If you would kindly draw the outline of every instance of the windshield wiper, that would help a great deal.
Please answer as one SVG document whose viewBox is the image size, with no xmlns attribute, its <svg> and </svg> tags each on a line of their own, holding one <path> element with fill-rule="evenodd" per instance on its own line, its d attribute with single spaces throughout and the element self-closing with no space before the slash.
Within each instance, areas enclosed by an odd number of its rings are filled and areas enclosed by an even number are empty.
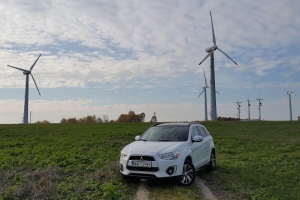
<svg viewBox="0 0 300 200">
<path fill-rule="evenodd" d="M 160 139 L 162 140 L 157 140 L 160 141 L 172 141 L 169 139 Z"/>
<path fill-rule="evenodd" d="M 140 141 L 148 141 L 146 139 L 142 138 L 140 138 Z"/>
</svg>

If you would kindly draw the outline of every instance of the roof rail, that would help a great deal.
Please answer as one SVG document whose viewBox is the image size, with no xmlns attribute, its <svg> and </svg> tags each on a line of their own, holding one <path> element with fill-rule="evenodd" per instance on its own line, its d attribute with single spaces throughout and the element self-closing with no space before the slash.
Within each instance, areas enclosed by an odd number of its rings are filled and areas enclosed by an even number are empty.
<svg viewBox="0 0 300 200">
<path fill-rule="evenodd" d="M 156 123 L 151 126 L 156 126 L 164 123 L 162 122 L 158 122 L 160 123 Z"/>
</svg>

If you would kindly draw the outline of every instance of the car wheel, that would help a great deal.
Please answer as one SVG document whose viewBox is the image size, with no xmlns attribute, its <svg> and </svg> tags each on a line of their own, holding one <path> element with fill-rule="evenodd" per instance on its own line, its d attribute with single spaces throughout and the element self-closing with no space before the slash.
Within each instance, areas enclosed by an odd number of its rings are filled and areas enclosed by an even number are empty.
<svg viewBox="0 0 300 200">
<path fill-rule="evenodd" d="M 215 151 L 213 151 L 211 152 L 210 161 L 208 165 L 207 168 L 208 171 L 213 171 L 216 167 L 216 158 Z"/>
<path fill-rule="evenodd" d="M 188 160 L 187 159 L 184 163 L 182 173 L 183 174 L 179 176 L 178 180 L 178 184 L 182 186 L 188 186 L 192 184 L 195 178 L 195 174 L 196 175 L 194 166 L 192 162 Z"/>
</svg>

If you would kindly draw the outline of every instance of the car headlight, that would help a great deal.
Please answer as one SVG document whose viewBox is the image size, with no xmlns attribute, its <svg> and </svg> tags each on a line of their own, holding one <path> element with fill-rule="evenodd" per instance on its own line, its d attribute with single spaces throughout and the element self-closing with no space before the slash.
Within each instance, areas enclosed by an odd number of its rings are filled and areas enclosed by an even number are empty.
<svg viewBox="0 0 300 200">
<path fill-rule="evenodd" d="M 179 156 L 180 153 L 178 149 L 177 151 L 170 152 L 162 154 L 159 154 L 159 156 L 161 159 L 170 160 L 176 160 Z"/>
<path fill-rule="evenodd" d="M 128 154 L 124 152 L 121 152 L 121 158 L 127 158 Z"/>
</svg>

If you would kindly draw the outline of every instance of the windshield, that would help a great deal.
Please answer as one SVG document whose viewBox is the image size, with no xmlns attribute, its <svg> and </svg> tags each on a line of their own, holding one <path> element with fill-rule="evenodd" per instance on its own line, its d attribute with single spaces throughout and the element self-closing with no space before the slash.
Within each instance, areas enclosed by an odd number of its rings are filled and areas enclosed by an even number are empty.
<svg viewBox="0 0 300 200">
<path fill-rule="evenodd" d="M 141 140 L 152 141 L 186 141 L 187 139 L 188 132 L 189 128 L 188 127 L 178 126 L 160 126 L 162 127 L 157 126 L 156 127 L 152 127 L 147 130 L 141 137 Z"/>
</svg>

